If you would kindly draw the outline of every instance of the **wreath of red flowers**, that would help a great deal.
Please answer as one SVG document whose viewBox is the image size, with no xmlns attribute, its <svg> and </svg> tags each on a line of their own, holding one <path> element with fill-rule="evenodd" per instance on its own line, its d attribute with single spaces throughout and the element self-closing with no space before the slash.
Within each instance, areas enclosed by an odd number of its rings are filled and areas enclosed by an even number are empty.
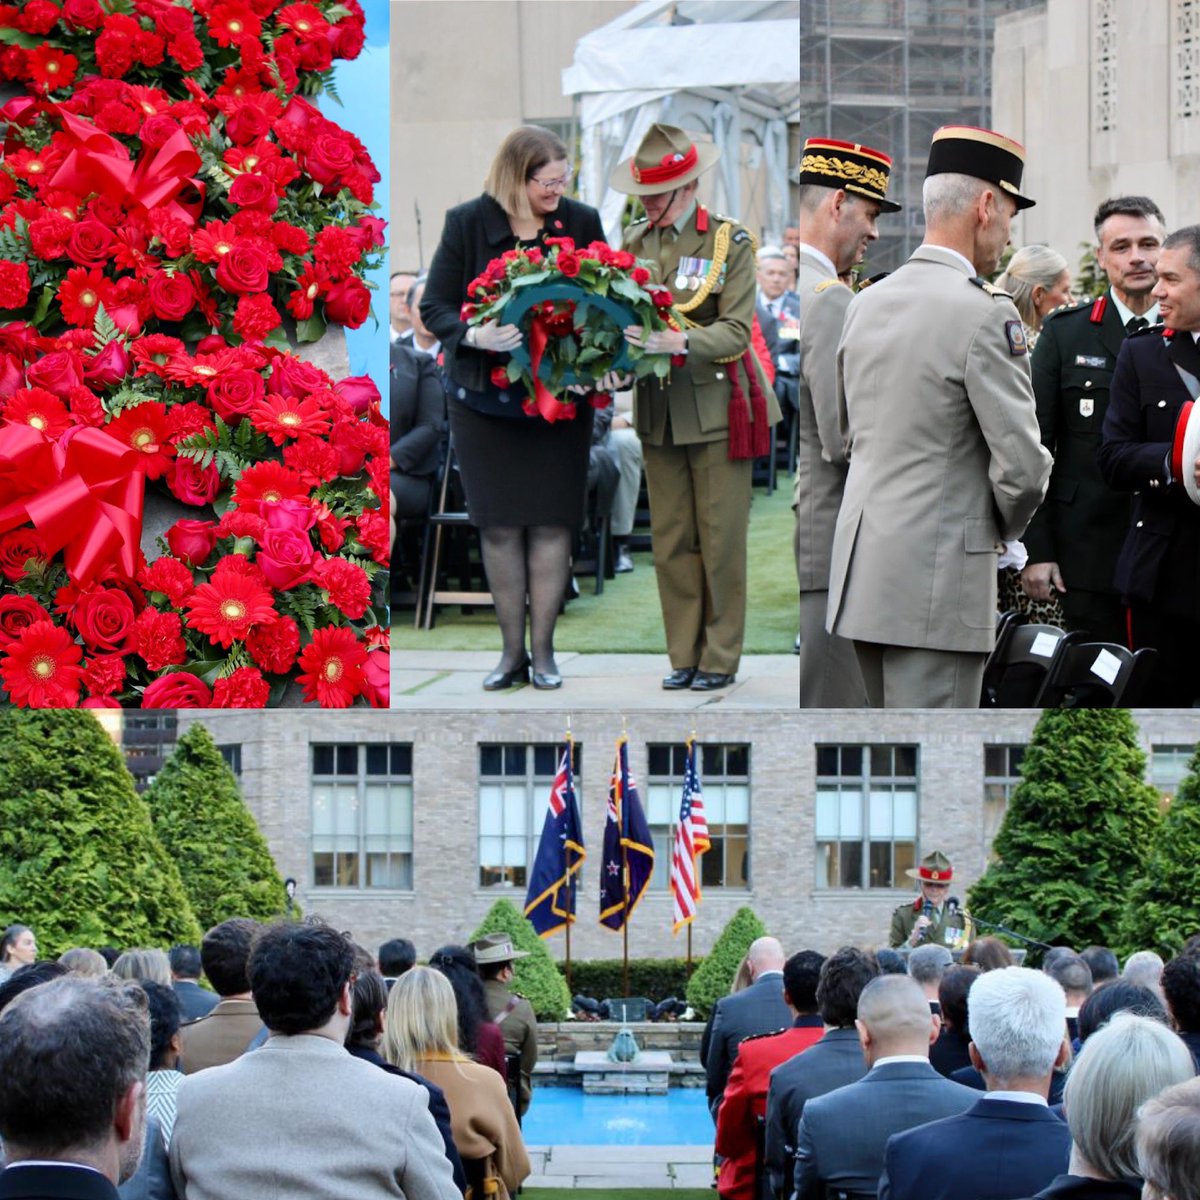
<svg viewBox="0 0 1200 1200">
<path fill-rule="evenodd" d="M 335 379 L 296 353 L 334 323 L 356 328 L 371 314 L 366 272 L 381 262 L 385 222 L 373 214 L 377 171 L 361 143 L 303 98 L 333 87 L 333 61 L 356 57 L 363 44 L 363 12 L 357 1 L 281 4 L 274 0 L 31 0 L 0 6 L 0 78 L 24 89 L 0 109 L 6 128 L 0 164 L 0 683 L 9 703 L 24 706 L 258 707 L 283 701 L 289 690 L 325 707 L 388 703 L 386 610 L 388 431 L 369 378 Z M 196 511 L 172 524 L 148 561 L 139 544 L 147 488 Z"/>
</svg>

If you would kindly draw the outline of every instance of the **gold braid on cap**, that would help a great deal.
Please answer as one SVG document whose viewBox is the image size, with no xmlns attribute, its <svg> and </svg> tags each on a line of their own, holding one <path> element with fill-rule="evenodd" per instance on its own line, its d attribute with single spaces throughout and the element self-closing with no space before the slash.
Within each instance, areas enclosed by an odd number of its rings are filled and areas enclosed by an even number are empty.
<svg viewBox="0 0 1200 1200">
<path fill-rule="evenodd" d="M 726 221 L 719 226 L 715 236 L 712 265 L 706 277 L 694 296 L 685 303 L 673 306 L 673 312 L 681 318 L 684 326 L 690 328 L 697 327 L 699 323 L 691 320 L 687 315 L 703 303 L 711 294 L 718 281 L 728 256 L 734 222 Z M 756 256 L 758 251 L 758 241 L 752 232 L 747 230 L 750 240 L 752 254 Z M 735 362 L 742 357 L 742 352 L 729 357 L 713 360 L 722 363 Z"/>
<path fill-rule="evenodd" d="M 867 187 L 875 189 L 880 195 L 886 195 L 888 184 L 888 176 L 877 168 L 838 158 L 814 154 L 809 154 L 802 158 L 801 171 L 811 170 L 825 176 L 859 183 Z"/>
</svg>

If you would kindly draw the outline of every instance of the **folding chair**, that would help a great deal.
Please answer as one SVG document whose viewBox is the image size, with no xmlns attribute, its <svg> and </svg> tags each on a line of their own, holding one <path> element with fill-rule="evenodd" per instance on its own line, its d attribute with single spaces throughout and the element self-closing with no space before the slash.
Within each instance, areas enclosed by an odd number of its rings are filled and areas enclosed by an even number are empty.
<svg viewBox="0 0 1200 1200">
<path fill-rule="evenodd" d="M 1024 708 L 1037 706 L 1039 693 L 1055 657 L 1062 645 L 1083 640 L 1084 634 L 1069 633 L 1056 626 L 1010 621 L 1005 627 L 985 667 L 981 707 Z"/>
<path fill-rule="evenodd" d="M 1062 646 L 1051 667 L 1035 701 L 1038 707 L 1098 708 L 1127 707 L 1137 703 L 1144 691 L 1158 656 L 1157 650 L 1144 648 L 1135 652 L 1117 644 L 1081 641 Z"/>
</svg>

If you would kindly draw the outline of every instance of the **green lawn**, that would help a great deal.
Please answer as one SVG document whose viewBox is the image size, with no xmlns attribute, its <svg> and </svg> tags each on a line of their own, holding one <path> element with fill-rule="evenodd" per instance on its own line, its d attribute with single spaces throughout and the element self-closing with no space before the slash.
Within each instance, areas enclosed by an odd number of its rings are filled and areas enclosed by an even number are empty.
<svg viewBox="0 0 1200 1200">
<path fill-rule="evenodd" d="M 769 498 L 761 488 L 754 491 L 748 542 L 749 567 L 748 606 L 745 652 L 749 654 L 790 652 L 798 623 L 798 588 L 792 551 L 794 516 L 790 508 L 791 480 L 780 478 L 781 485 Z M 568 605 L 556 629 L 556 649 L 567 653 L 665 653 L 665 641 L 652 561 L 649 552 L 634 554 L 635 570 L 607 581 L 602 596 L 592 595 L 593 579 L 580 579 L 582 595 Z M 412 609 L 397 610 L 392 639 L 392 650 L 500 650 L 500 637 L 490 608 L 464 613 L 460 608 L 439 609 L 434 628 L 428 632 L 412 628 Z"/>
</svg>

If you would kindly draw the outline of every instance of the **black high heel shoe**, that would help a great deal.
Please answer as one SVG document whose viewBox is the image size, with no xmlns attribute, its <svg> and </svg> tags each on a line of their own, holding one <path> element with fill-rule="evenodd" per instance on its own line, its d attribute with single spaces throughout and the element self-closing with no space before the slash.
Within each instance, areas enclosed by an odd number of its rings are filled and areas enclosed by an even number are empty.
<svg viewBox="0 0 1200 1200">
<path fill-rule="evenodd" d="M 553 690 L 561 688 L 563 680 L 558 673 L 540 672 L 535 670 L 532 674 L 532 683 L 534 688 L 540 690 Z"/>
<path fill-rule="evenodd" d="M 486 676 L 482 684 L 483 689 L 489 691 L 498 691 L 529 682 L 531 664 L 529 659 L 526 655 L 522 662 L 515 667 L 507 671 L 496 670 Z"/>
</svg>

